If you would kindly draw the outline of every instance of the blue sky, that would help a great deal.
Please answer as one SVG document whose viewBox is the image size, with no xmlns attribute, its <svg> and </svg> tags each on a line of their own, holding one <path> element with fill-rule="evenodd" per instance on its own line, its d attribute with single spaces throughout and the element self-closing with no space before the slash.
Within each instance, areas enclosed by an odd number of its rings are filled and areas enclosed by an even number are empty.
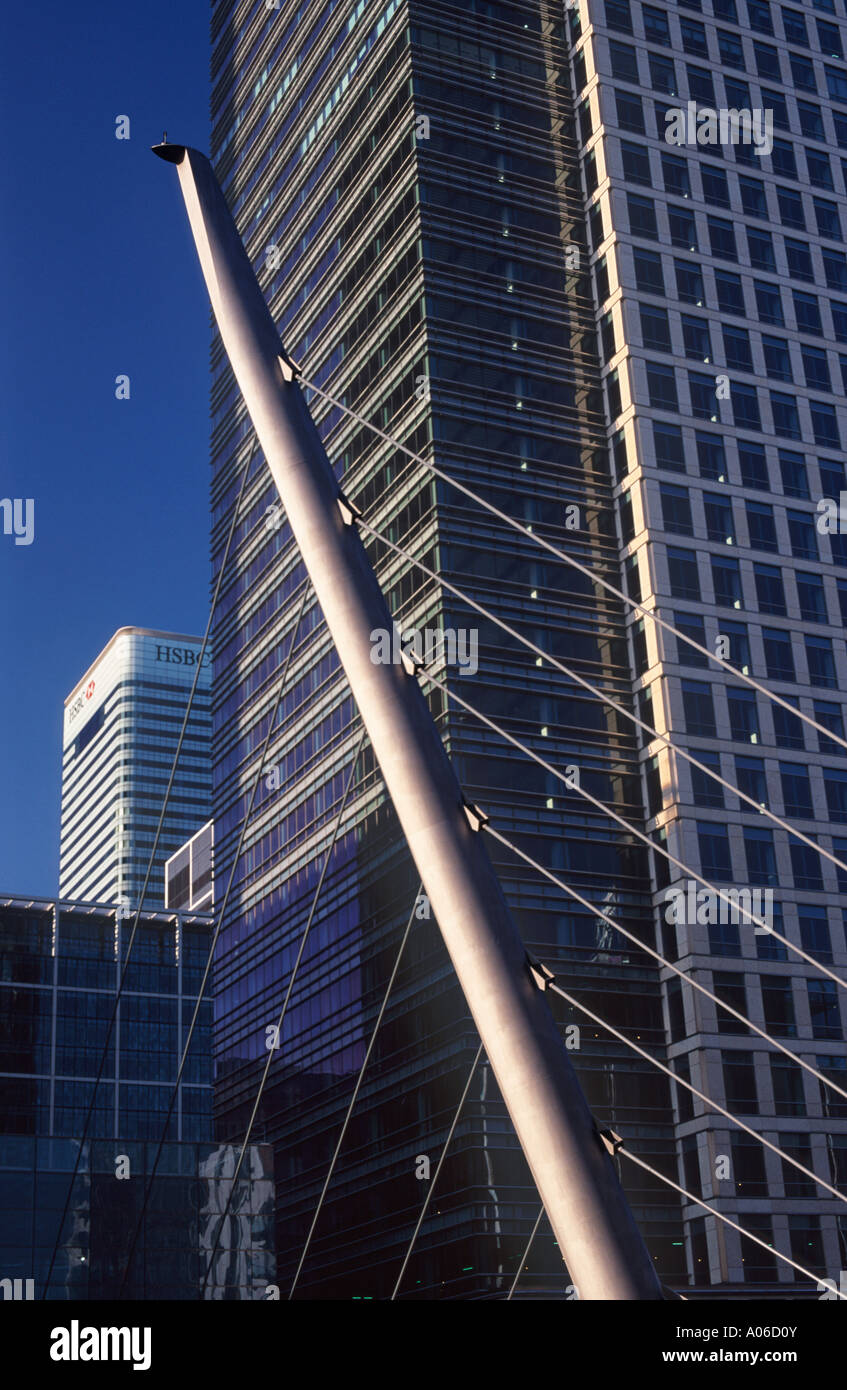
<svg viewBox="0 0 847 1390">
<path fill-rule="evenodd" d="M 4 691 L 0 738 L 0 892 L 52 895 L 58 888 L 61 717 L 64 698 L 115 629 L 128 624 L 202 632 L 209 605 L 208 518 L 208 304 L 173 170 L 149 153 L 166 128 L 170 139 L 208 149 L 208 5 L 201 0 L 115 4 L 91 0 L 82 8 L 50 0 L 30 7 L 6 7 L 0 22 L 0 113 L 2 117 L 0 231 L 0 498 L 34 498 L 34 542 L 22 547 L 0 532 L 0 669 Z M 115 400 L 115 377 L 130 375 L 130 400 Z M 130 140 L 115 139 L 115 119 L 130 117 Z"/>
</svg>

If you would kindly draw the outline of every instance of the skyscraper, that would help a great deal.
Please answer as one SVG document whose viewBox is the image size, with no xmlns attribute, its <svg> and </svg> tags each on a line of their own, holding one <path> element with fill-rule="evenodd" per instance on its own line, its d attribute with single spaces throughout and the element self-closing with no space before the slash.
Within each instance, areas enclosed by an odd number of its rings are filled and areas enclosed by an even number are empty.
<svg viewBox="0 0 847 1390">
<path fill-rule="evenodd" d="M 606 421 L 564 16 L 539 3 L 473 8 L 437 4 L 241 5 L 224 0 L 213 9 L 213 159 L 287 347 L 309 378 L 521 520 L 557 541 L 616 585 L 620 574 L 610 451 L 621 455 L 626 437 Z M 243 1133 L 268 1052 L 279 1041 L 259 1116 L 259 1136 L 276 1144 L 280 1287 L 293 1275 L 403 928 L 416 903 L 416 879 L 369 753 L 362 753 L 280 1039 L 273 1030 L 333 833 L 360 726 L 315 608 L 302 621 L 266 767 L 256 768 L 303 589 L 303 572 L 262 458 L 251 458 L 250 428 L 218 340 L 213 347 L 212 547 L 219 567 L 244 466 L 252 469 L 215 620 L 213 751 L 217 873 L 227 879 L 254 777 L 262 775 L 216 960 L 216 1117 L 222 1140 Z M 427 905 L 418 901 L 409 947 L 299 1284 L 305 1296 L 384 1296 L 392 1290 L 426 1189 L 422 1157 L 436 1163 L 477 1047 L 476 1036 Z M 396 542 L 625 705 L 633 699 L 624 605 L 488 516 L 360 425 L 314 398 L 313 409 L 348 496 Z M 393 612 L 408 627 L 462 631 L 480 658 L 477 674 L 442 660 L 434 669 L 461 695 L 557 765 L 577 767 L 582 785 L 636 823 L 644 822 L 638 743 L 629 724 L 377 543 L 372 552 Z M 649 863 L 633 838 L 437 693 L 430 700 L 466 791 L 502 830 L 647 943 L 654 937 Z M 403 1287 L 411 1297 L 500 1296 L 517 1270 L 539 1202 L 487 1065 L 481 1064 Z M 584 1000 L 662 1054 L 665 1037 L 658 972 L 636 948 L 504 852 L 499 868 L 529 950 L 561 971 Z M 673 1113 L 665 1080 L 581 1018 L 561 1015 L 580 1030 L 575 1060 L 596 1115 L 659 1165 L 673 1161 Z M 678 1204 L 668 1190 L 635 1180 L 630 1197 L 661 1274 L 669 1283 L 686 1278 Z M 567 1285 L 549 1228 L 541 1227 L 525 1289 L 562 1293 Z"/>
<path fill-rule="evenodd" d="M 200 652 L 200 638 L 128 626 L 117 631 L 67 698 L 64 708 L 60 888 L 61 896 L 89 902 L 122 903 L 133 910 L 138 906 Z M 210 662 L 207 654 L 203 661 L 144 904 L 148 908 L 164 906 L 164 861 L 208 820 L 210 797 Z"/>
<path fill-rule="evenodd" d="M 772 810 L 833 856 L 847 862 L 847 770 L 844 748 L 741 679 L 750 676 L 817 723 L 843 738 L 847 658 L 847 548 L 839 506 L 845 484 L 847 350 L 847 70 L 843 0 L 784 6 L 759 0 L 688 0 L 680 5 L 591 0 L 573 20 L 573 65 L 610 429 L 618 436 L 616 496 L 630 594 L 734 667 L 738 676 L 640 618 L 630 618 L 637 697 L 650 708 L 657 728 L 750 798 L 747 803 L 653 740 L 643 752 L 651 832 L 714 884 L 772 893 L 772 926 L 844 976 L 847 875 L 760 812 Z M 669 976 L 665 983 L 673 1067 L 805 1166 L 844 1191 L 847 1108 L 842 1100 L 758 1037 Z M 742 918 L 710 921 L 707 906 L 668 921 L 668 876 L 657 859 L 656 911 L 669 957 L 843 1088 L 847 1077 L 843 998 L 836 983 Z M 680 1091 L 677 1101 L 680 1182 L 787 1256 L 835 1279 L 847 1259 L 844 1204 Z M 697 1284 L 794 1285 L 802 1277 L 689 1202 L 684 1210 L 689 1266 Z"/>
</svg>

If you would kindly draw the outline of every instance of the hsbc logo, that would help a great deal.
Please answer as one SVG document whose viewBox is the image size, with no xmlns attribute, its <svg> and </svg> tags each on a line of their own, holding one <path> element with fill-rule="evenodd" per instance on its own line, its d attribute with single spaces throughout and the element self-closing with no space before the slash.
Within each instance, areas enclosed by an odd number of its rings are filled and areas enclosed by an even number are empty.
<svg viewBox="0 0 847 1390">
<path fill-rule="evenodd" d="M 198 664 L 205 666 L 210 663 L 210 656 L 207 651 L 201 655 L 191 648 L 156 645 L 156 662 L 162 661 L 167 663 L 192 667 Z"/>
</svg>

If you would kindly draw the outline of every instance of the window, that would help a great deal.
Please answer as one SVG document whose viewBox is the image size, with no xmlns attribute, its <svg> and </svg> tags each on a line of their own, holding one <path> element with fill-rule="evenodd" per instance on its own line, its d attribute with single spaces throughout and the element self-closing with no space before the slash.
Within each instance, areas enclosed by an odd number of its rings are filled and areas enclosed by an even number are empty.
<svg viewBox="0 0 847 1390">
<path fill-rule="evenodd" d="M 748 83 L 740 79 L 724 74 L 724 84 L 728 108 L 742 109 L 751 107 L 750 87 Z"/>
<path fill-rule="evenodd" d="M 794 511 L 789 509 L 787 513 L 787 518 L 792 554 L 796 558 L 819 561 L 815 526 L 812 514 L 805 512 Z"/>
<path fill-rule="evenodd" d="M 842 1035 L 840 1015 L 836 992 L 837 988 L 835 981 L 825 980 L 807 980 L 808 999 L 812 1022 L 812 1033 L 815 1038 L 832 1039 L 840 1039 Z"/>
<path fill-rule="evenodd" d="M 815 819 L 808 770 L 804 765 L 780 762 L 779 766 L 785 812 L 786 817 L 797 817 L 805 819 Z"/>
<path fill-rule="evenodd" d="M 793 81 L 796 88 L 816 93 L 817 87 L 812 61 L 802 55 L 792 52 L 788 54 Z"/>
<path fill-rule="evenodd" d="M 778 51 L 770 45 L 754 42 L 753 46 L 755 56 L 757 73 L 760 77 L 782 82 L 782 75 L 779 60 Z"/>
<path fill-rule="evenodd" d="M 713 991 L 717 998 L 745 1016 L 748 1012 L 743 974 L 736 972 L 724 972 L 714 971 L 713 976 Z M 720 1008 L 716 1008 L 718 1034 L 749 1034 L 749 1028 L 735 1019 L 732 1015 Z"/>
<path fill-rule="evenodd" d="M 738 22 L 735 0 L 713 0 L 713 11 L 716 17 L 725 21 L 735 24 L 739 23 Z"/>
<path fill-rule="evenodd" d="M 760 960 L 783 961 L 787 960 L 787 949 L 784 943 L 769 933 L 757 933 L 755 936 L 757 956 Z M 772 906 L 769 921 L 773 933 L 779 932 L 783 936 L 784 930 L 781 904 L 774 902 Z"/>
<path fill-rule="evenodd" d="M 784 590 L 781 570 L 774 566 L 756 563 L 753 568 L 759 609 L 760 612 L 783 617 L 787 616 Z"/>
<path fill-rule="evenodd" d="M 847 290 L 847 258 L 843 252 L 824 248 L 822 254 L 825 276 L 828 287 L 833 290 L 842 292 Z"/>
<path fill-rule="evenodd" d="M 816 19 L 815 23 L 822 53 L 828 57 L 834 57 L 842 59 L 844 57 L 839 27 L 823 20 Z"/>
<path fill-rule="evenodd" d="M 654 91 L 674 96 L 678 95 L 678 90 L 673 60 L 649 51 L 648 56 L 651 84 Z"/>
<path fill-rule="evenodd" d="M 606 24 L 608 28 L 632 34 L 632 23 L 630 11 L 629 0 L 606 0 L 605 6 Z"/>
<path fill-rule="evenodd" d="M 825 963 L 832 962 L 833 957 L 827 909 L 823 906 L 800 904 L 798 908 L 798 916 L 802 946 L 805 951 Z"/>
<path fill-rule="evenodd" d="M 664 285 L 661 256 L 657 253 L 635 246 L 633 253 L 634 268 L 637 289 L 642 292 L 658 295 L 664 295 Z"/>
<path fill-rule="evenodd" d="M 807 138 L 815 140 L 825 141 L 826 136 L 820 107 L 816 104 L 798 99 L 797 104 L 800 123 L 802 134 Z"/>
<path fill-rule="evenodd" d="M 830 307 L 832 316 L 834 337 L 838 342 L 847 342 L 847 304 L 842 304 L 836 301 L 830 301 Z"/>
<path fill-rule="evenodd" d="M 739 671 L 745 675 L 749 675 L 751 670 L 751 662 L 747 629 L 746 624 L 720 617 L 721 636 L 728 639 L 729 646 L 728 661 Z"/>
<path fill-rule="evenodd" d="M 722 167 L 709 164 L 702 163 L 700 169 L 703 187 L 703 195 L 706 202 L 715 205 L 729 208 L 731 206 L 726 172 Z"/>
<path fill-rule="evenodd" d="M 716 730 L 711 688 L 709 684 L 684 678 L 681 684 L 686 731 L 689 735 L 715 738 Z"/>
<path fill-rule="evenodd" d="M 585 181 L 586 191 L 589 196 L 597 189 L 599 181 L 596 160 L 596 154 L 595 150 L 591 150 L 585 157 L 583 161 L 583 172 Z"/>
<path fill-rule="evenodd" d="M 774 728 L 775 740 L 778 747 L 785 749 L 800 750 L 805 747 L 802 723 L 798 717 L 779 705 L 773 705 L 771 711 Z M 793 698 L 787 697 L 794 704 Z"/>
<path fill-rule="evenodd" d="M 696 251 L 698 247 L 695 216 L 692 210 L 669 204 L 667 209 L 671 241 L 671 245 L 692 251 Z"/>
<path fill-rule="evenodd" d="M 611 39 L 609 44 L 612 74 L 617 79 L 639 85 L 640 79 L 636 51 L 632 46 Z"/>
<path fill-rule="evenodd" d="M 735 756 L 736 784 L 739 790 L 763 807 L 768 807 L 767 785 L 763 759 L 746 756 Z"/>
<path fill-rule="evenodd" d="M 669 411 L 678 412 L 678 403 L 674 369 L 669 366 L 648 361 L 646 367 L 649 402 L 652 408 Z"/>
<path fill-rule="evenodd" d="M 690 638 L 697 642 L 703 647 L 706 643 L 706 638 L 704 622 L 702 616 L 678 610 L 674 615 L 674 625 L 681 634 Z M 677 660 L 679 664 L 691 667 L 707 668 L 709 663 L 706 657 L 679 637 L 677 643 Z"/>
<path fill-rule="evenodd" d="M 703 285 L 702 273 L 699 267 L 691 263 L 674 260 L 678 297 L 682 302 L 695 304 L 699 307 L 703 307 L 705 303 L 705 295 Z"/>
<path fill-rule="evenodd" d="M 748 876 L 751 884 L 757 886 L 773 886 L 778 884 L 773 834 L 771 830 L 756 827 L 744 826 L 743 833 Z"/>
<path fill-rule="evenodd" d="M 730 498 L 725 494 L 714 494 L 706 493 L 703 499 L 707 533 L 708 539 L 714 542 L 731 545 L 735 543 L 732 506 Z"/>
<path fill-rule="evenodd" d="M 812 423 L 813 434 L 817 444 L 823 447 L 840 447 L 840 438 L 835 407 L 825 402 L 810 400 L 809 405 Z"/>
<path fill-rule="evenodd" d="M 747 227 L 746 232 L 748 251 L 753 268 L 776 273 L 777 269 L 772 236 L 768 231 Z"/>
<path fill-rule="evenodd" d="M 654 449 L 657 466 L 666 469 L 677 472 L 685 472 L 685 465 L 682 434 L 681 429 L 677 426 L 654 420 L 653 427 Z"/>
<path fill-rule="evenodd" d="M 825 69 L 828 93 L 831 99 L 847 103 L 847 74 L 842 70 L 834 69 L 828 66 Z"/>
<path fill-rule="evenodd" d="M 666 14 L 661 10 L 649 5 L 642 4 L 642 14 L 645 36 L 648 41 L 660 45 L 670 47 L 671 41 L 668 20 Z"/>
<path fill-rule="evenodd" d="M 695 100 L 705 102 L 712 108 L 715 104 L 715 93 L 712 75 L 710 71 L 688 64 L 686 70 L 690 97 Z"/>
<path fill-rule="evenodd" d="M 758 315 L 760 322 L 774 324 L 784 328 L 785 322 L 782 306 L 780 290 L 777 285 L 759 281 L 754 281 L 754 290 L 756 299 Z M 845 341 L 847 341 L 847 313 L 845 313 Z"/>
<path fill-rule="evenodd" d="M 738 560 L 725 556 L 711 555 L 710 560 L 715 603 L 719 606 L 737 609 L 742 608 L 743 598 Z"/>
<path fill-rule="evenodd" d="M 612 422 L 621 412 L 622 406 L 619 370 L 615 369 L 607 376 L 605 381 L 608 404 L 609 418 Z"/>
<path fill-rule="evenodd" d="M 682 314 L 683 339 L 687 357 L 709 362 L 712 355 L 708 320 L 687 314 Z"/>
<path fill-rule="evenodd" d="M 794 151 L 792 143 L 780 137 L 774 137 L 771 157 L 774 174 L 791 179 L 797 179 L 797 169 Z"/>
<path fill-rule="evenodd" d="M 717 822 L 697 822 L 698 840 L 702 875 L 711 881 L 724 882 L 732 881 L 733 877 L 727 827 Z"/>
<path fill-rule="evenodd" d="M 826 351 L 807 344 L 801 344 L 801 353 L 804 365 L 804 372 L 807 386 L 813 389 L 821 389 L 827 391 L 832 389 L 827 355 Z"/>
<path fill-rule="evenodd" d="M 662 152 L 661 159 L 664 188 L 666 192 L 672 195 L 687 198 L 691 197 L 691 186 L 687 158 Z"/>
<path fill-rule="evenodd" d="M 746 216 L 767 220 L 769 216 L 764 184 L 761 180 L 746 176 L 739 176 L 739 185 L 743 209 Z"/>
<path fill-rule="evenodd" d="M 629 192 L 627 196 L 627 202 L 631 234 L 654 240 L 658 240 L 658 233 L 654 202 L 650 198 Z"/>
<path fill-rule="evenodd" d="M 762 334 L 762 343 L 767 375 L 772 379 L 789 382 L 793 381 L 790 352 L 787 340 L 769 335 Z"/>
<path fill-rule="evenodd" d="M 750 1115 L 759 1113 L 753 1054 L 745 1051 L 722 1052 L 722 1066 L 727 1110 Z"/>
<path fill-rule="evenodd" d="M 782 14 L 783 26 L 786 40 L 791 43 L 798 44 L 809 48 L 809 43 L 804 16 L 798 11 L 782 8 Z"/>
<path fill-rule="evenodd" d="M 727 687 L 727 698 L 731 736 L 734 741 L 755 744 L 760 743 L 760 733 L 755 692 L 746 688 Z"/>
<path fill-rule="evenodd" d="M 784 240 L 789 273 L 794 278 L 814 281 L 814 276 L 810 251 L 807 244 L 786 236 Z"/>
<path fill-rule="evenodd" d="M 820 458 L 818 462 L 822 488 L 825 495 L 833 498 L 847 487 L 847 480 L 845 476 L 844 465 L 838 461 Z"/>
<path fill-rule="evenodd" d="M 711 249 L 713 256 L 730 261 L 737 262 L 737 252 L 733 227 L 732 223 L 725 219 L 709 216 L 707 220 L 710 238 Z"/>
<path fill-rule="evenodd" d="M 762 633 L 767 673 L 771 680 L 794 682 L 796 678 L 791 637 L 789 633 L 783 630 L 765 628 Z"/>
<path fill-rule="evenodd" d="M 664 529 L 678 534 L 693 535 L 693 529 L 690 500 L 687 489 L 663 482 L 660 486 L 660 494 Z"/>
<path fill-rule="evenodd" d="M 617 120 L 618 125 L 621 129 L 638 134 L 646 134 L 642 102 L 640 95 L 616 90 L 615 93 Z M 647 182 L 649 182 L 649 169 Z M 588 138 L 583 134 L 583 139 Z"/>
<path fill-rule="evenodd" d="M 805 634 L 804 638 L 810 682 L 810 684 L 836 689 L 837 681 L 831 638 Z"/>
<path fill-rule="evenodd" d="M 764 1159 L 764 1150 L 761 1144 L 751 1136 L 736 1130 L 731 1133 L 732 1173 L 736 1196 L 746 1198 L 769 1196 Z"/>
<path fill-rule="evenodd" d="M 772 1053 L 769 1058 L 776 1116 L 803 1116 L 806 1112 L 802 1073 L 794 1061 L 781 1054 L 777 1055 Z"/>
<path fill-rule="evenodd" d="M 799 416 L 795 397 L 787 393 L 775 391 L 770 391 L 770 398 L 774 431 L 777 435 L 797 439 L 801 439 Z"/>
<path fill-rule="evenodd" d="M 596 251 L 603 242 L 605 235 L 603 224 L 603 208 L 602 199 L 591 207 L 588 216 L 588 224 L 590 240 L 592 250 Z"/>
<path fill-rule="evenodd" d="M 810 496 L 806 466 L 803 456 L 792 451 L 784 450 L 779 450 L 779 461 L 784 495 L 788 497 L 800 498 L 808 500 Z"/>
<path fill-rule="evenodd" d="M 825 624 L 829 621 L 822 577 L 817 574 L 809 572 L 796 572 L 796 579 L 798 594 L 800 616 L 805 621 Z"/>
<path fill-rule="evenodd" d="M 818 1195 L 814 1182 L 783 1157 L 782 1162 L 782 1173 L 785 1196 L 791 1198 L 814 1198 Z M 777 1136 L 779 1146 L 788 1157 L 803 1165 L 807 1169 L 814 1171 L 814 1166 L 810 1142 L 806 1136 L 795 1133 L 782 1133 Z"/>
<path fill-rule="evenodd" d="M 639 307 L 642 338 L 645 347 L 667 352 L 672 352 L 667 310 L 662 307 L 640 303 Z"/>
<path fill-rule="evenodd" d="M 609 297 L 610 290 L 607 257 L 603 256 L 596 262 L 595 269 L 595 279 L 598 297 L 601 304 L 606 299 Z M 634 253 L 637 258 L 637 251 Z"/>
<path fill-rule="evenodd" d="M 717 34 L 719 56 L 720 62 L 724 66 L 742 71 L 746 70 L 743 46 L 740 37 L 726 30 L 718 29 Z"/>
<path fill-rule="evenodd" d="M 621 140 L 621 151 L 624 177 L 631 182 L 648 186 L 652 184 L 649 157 L 646 147 L 637 145 L 625 140 Z"/>
<path fill-rule="evenodd" d="M 797 1037 L 791 980 L 783 976 L 763 975 L 761 977 L 762 996 L 766 1030 L 774 1036 L 785 1037 Z"/>
<path fill-rule="evenodd" d="M 829 1080 L 833 1082 L 843 1090 L 847 1090 L 847 1057 L 818 1055 L 816 1059 L 818 1070 Z M 820 1095 L 823 1112 L 827 1118 L 847 1118 L 847 1102 L 828 1087 L 819 1082 Z"/>
<path fill-rule="evenodd" d="M 777 199 L 779 207 L 781 220 L 784 226 L 806 230 L 806 225 L 802 199 L 798 191 L 781 186 L 777 186 Z"/>
<path fill-rule="evenodd" d="M 745 504 L 750 544 L 753 548 L 775 552 L 779 550 L 772 508 L 769 504 L 760 503 L 748 500 Z"/>
<path fill-rule="evenodd" d="M 700 601 L 700 592 L 696 552 L 692 550 L 668 547 L 668 565 L 672 597 Z"/>
<path fill-rule="evenodd" d="M 727 367 L 734 367 L 743 372 L 753 372 L 753 359 L 750 349 L 750 336 L 746 328 L 739 328 L 730 324 L 725 324 L 723 330 L 723 344 Z"/>
<path fill-rule="evenodd" d="M 723 787 L 700 768 L 690 765 L 693 804 L 700 808 L 724 809 Z M 692 751 L 698 760 L 718 774 L 722 771 L 718 754 L 704 750 Z"/>
<path fill-rule="evenodd" d="M 819 151 L 806 147 L 805 154 L 809 182 L 814 186 L 828 190 L 834 191 L 834 182 L 829 157 L 825 152 Z"/>
<path fill-rule="evenodd" d="M 699 472 L 702 477 L 710 481 L 727 482 L 727 471 L 723 438 L 719 435 L 707 434 L 698 431 L 695 436 Z M 844 597 L 847 601 L 847 592 Z"/>
<path fill-rule="evenodd" d="M 750 28 L 756 32 L 773 35 L 774 33 L 770 12 L 770 7 L 766 0 L 747 0 L 747 9 Z"/>
<path fill-rule="evenodd" d="M 840 738 L 844 738 L 844 726 L 843 715 L 841 706 L 831 702 L 815 700 L 814 705 L 814 714 L 815 720 Z M 818 733 L 818 743 L 820 752 L 830 757 L 841 757 L 846 756 L 843 748 L 825 735 Z"/>
<path fill-rule="evenodd" d="M 688 379 L 692 414 L 695 418 L 709 420 L 715 423 L 720 417 L 715 391 L 715 378 L 705 374 L 696 372 L 688 372 Z"/>
<path fill-rule="evenodd" d="M 680 18 L 680 27 L 683 49 L 687 54 L 698 56 L 709 57 L 705 28 L 703 24 L 686 18 Z"/>
<path fill-rule="evenodd" d="M 764 448 L 760 445 L 746 440 L 738 440 L 739 461 L 742 483 L 744 487 L 769 491 L 769 480 Z"/>
<path fill-rule="evenodd" d="M 817 296 L 797 290 L 791 290 L 793 299 L 798 330 L 822 336 L 822 327 Z"/>
<path fill-rule="evenodd" d="M 756 430 L 761 430 L 761 421 L 758 398 L 757 389 L 753 386 L 734 381 L 731 384 L 731 399 L 734 425 L 738 428 Z"/>
<path fill-rule="evenodd" d="M 600 333 L 603 351 L 604 360 L 607 362 L 615 355 L 616 349 L 614 321 L 613 315 L 610 311 L 601 318 L 600 327 Z"/>
</svg>

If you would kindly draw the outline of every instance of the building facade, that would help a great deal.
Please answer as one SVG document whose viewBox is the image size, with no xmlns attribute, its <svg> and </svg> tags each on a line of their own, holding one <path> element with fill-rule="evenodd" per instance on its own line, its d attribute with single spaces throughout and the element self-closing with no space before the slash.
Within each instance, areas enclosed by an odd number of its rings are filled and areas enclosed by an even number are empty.
<svg viewBox="0 0 847 1390">
<path fill-rule="evenodd" d="M 127 626 L 115 634 L 67 698 L 64 709 L 63 739 L 60 894 L 67 899 L 138 907 L 181 730 L 201 654 L 200 638 Z M 206 652 L 202 663 L 144 904 L 147 909 L 164 907 L 164 862 L 208 820 L 210 801 L 210 660 Z"/>
<path fill-rule="evenodd" d="M 108 1032 L 131 926 L 121 913 L 60 901 L 0 898 L 0 1279 L 32 1281 L 33 1296 L 41 1299 L 74 1169 L 78 1167 L 47 1292 L 50 1298 L 117 1298 L 124 1266 L 160 1141 L 164 1141 L 128 1285 L 130 1298 L 197 1298 L 219 1227 L 237 1154 L 212 1142 L 210 1002 L 203 1001 L 182 1079 L 164 1132 L 182 1051 L 208 957 L 211 920 L 202 914 L 144 913 L 140 918 L 111 1041 L 86 1135 L 86 1119 Z M 272 1275 L 272 1153 L 254 1144 L 249 1151 L 209 1282 L 207 1297 L 257 1298 Z"/>
<path fill-rule="evenodd" d="M 210 820 L 178 851 L 165 862 L 165 909 L 211 912 L 214 902 L 214 824 Z"/>
<path fill-rule="evenodd" d="M 311 378 L 410 448 L 430 458 L 618 585 L 620 573 L 610 453 L 624 444 L 606 421 L 564 10 L 544 4 L 450 3 L 265 4 L 222 0 L 212 8 L 212 158 L 288 350 Z M 256 1132 L 276 1147 L 279 1285 L 293 1276 L 404 925 L 414 910 L 411 940 L 298 1286 L 303 1297 L 389 1296 L 425 1194 L 421 1156 L 436 1164 L 479 1041 L 366 746 L 360 756 L 280 1038 L 273 1031 L 337 820 L 361 726 L 319 615 L 307 601 L 266 766 L 256 767 L 306 580 L 263 459 L 251 456 L 251 429 L 218 338 L 212 348 L 212 551 L 218 570 L 244 466 L 251 470 L 215 620 L 213 764 L 217 875 L 227 878 L 255 775 L 262 775 L 216 957 L 215 1108 L 218 1138 L 231 1142 L 245 1127 L 268 1051 L 277 1041 Z M 397 543 L 626 705 L 633 699 L 624 605 L 483 512 L 317 396 L 310 404 L 347 495 Z M 376 542 L 371 552 L 393 613 L 409 629 L 462 633 L 475 663 L 449 663 L 449 645 L 434 671 L 464 698 L 557 765 L 579 767 L 582 785 L 640 826 L 645 823 L 638 740 L 629 724 Z M 635 839 L 435 691 L 430 702 L 467 795 L 486 809 L 497 827 L 649 944 L 656 935 L 649 863 Z M 425 1298 L 501 1297 L 513 1279 L 538 1210 L 538 1198 L 487 1064 L 480 1066 L 400 1295 Z M 646 955 L 503 851 L 497 865 L 529 950 L 559 971 L 590 1006 L 664 1056 L 660 976 Z M 666 1080 L 608 1036 L 563 1011 L 561 1021 L 581 1028 L 574 1059 L 599 1122 L 613 1124 L 650 1162 L 674 1172 L 674 1118 Z M 665 1282 L 687 1280 L 679 1206 L 673 1193 L 633 1168 L 623 1174 L 635 1212 Z M 569 1284 L 548 1226 L 542 1224 L 520 1293 L 563 1296 Z"/>
<path fill-rule="evenodd" d="M 628 618 L 637 698 L 656 728 L 752 799 L 750 805 L 653 739 L 642 750 L 650 830 L 680 858 L 717 886 L 771 894 L 771 925 L 844 977 L 847 873 L 759 813 L 766 807 L 847 863 L 847 760 L 826 730 L 843 737 L 847 658 L 847 546 L 840 518 L 847 433 L 847 30 L 843 0 L 786 5 L 756 0 L 692 0 L 678 4 L 590 0 L 572 15 L 572 66 L 610 431 L 616 439 L 616 498 L 623 562 L 631 596 L 824 727 L 821 734 L 707 657 L 635 615 Z M 847 1108 L 844 1101 L 744 1027 L 664 972 L 669 1046 L 674 1068 L 828 1183 L 847 1191 Z M 687 889 L 680 871 L 656 860 L 656 911 L 668 957 L 846 1090 L 845 1000 L 837 984 L 738 915 L 725 921 L 705 906 L 668 917 L 668 889 Z M 844 1204 L 681 1091 L 676 1101 L 681 1183 L 787 1256 L 836 1282 L 847 1263 Z M 684 1211 L 689 1272 L 696 1285 L 794 1292 L 809 1281 L 689 1202 Z M 747 113 L 734 135 L 730 113 Z"/>
</svg>

